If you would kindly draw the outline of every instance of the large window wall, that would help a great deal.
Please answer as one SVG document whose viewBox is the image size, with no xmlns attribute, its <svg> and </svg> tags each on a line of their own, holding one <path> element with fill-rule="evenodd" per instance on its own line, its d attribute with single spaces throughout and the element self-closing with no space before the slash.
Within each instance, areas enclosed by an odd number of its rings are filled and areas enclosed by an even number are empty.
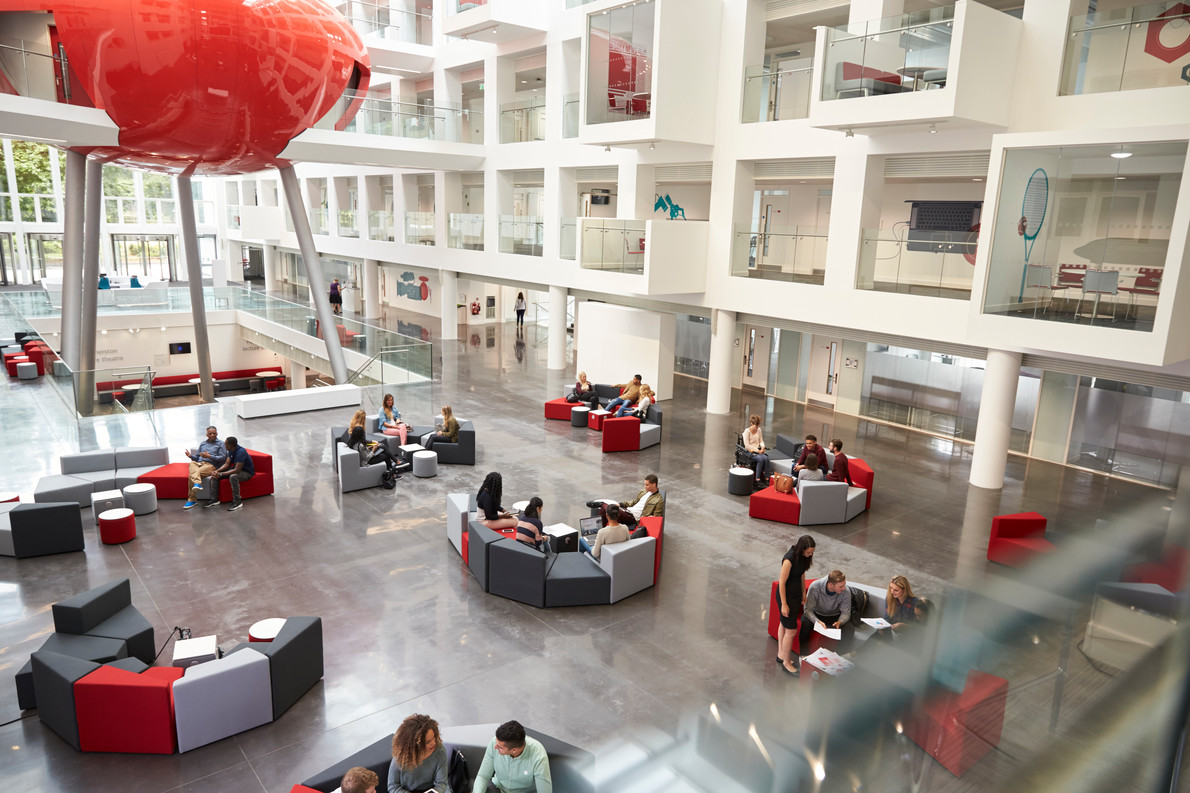
<svg viewBox="0 0 1190 793">
<path fill-rule="evenodd" d="M 652 62 L 654 37 L 655 3 L 650 0 L 607 10 L 588 16 L 587 123 L 591 124 L 647 118 L 651 115 Z"/>
<path fill-rule="evenodd" d="M 1004 156 L 996 214 L 992 235 L 984 305 L 984 313 L 1097 325 L 1151 332 L 1158 303 L 1177 196 L 1186 162 L 1187 143 L 1182 141 L 1007 150 Z"/>
</svg>

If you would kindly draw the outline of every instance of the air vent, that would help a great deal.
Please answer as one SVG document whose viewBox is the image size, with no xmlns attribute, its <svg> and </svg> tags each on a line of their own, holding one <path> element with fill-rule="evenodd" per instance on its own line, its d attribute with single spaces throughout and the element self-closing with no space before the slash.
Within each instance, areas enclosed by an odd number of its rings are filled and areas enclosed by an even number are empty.
<svg viewBox="0 0 1190 793">
<path fill-rule="evenodd" d="M 584 167 L 576 169 L 576 181 L 580 183 L 618 183 L 618 168 L 615 166 L 602 166 L 600 167 Z"/>
<path fill-rule="evenodd" d="M 515 59 L 514 64 L 514 71 L 519 72 L 537 69 L 542 69 L 546 68 L 546 53 L 542 52 Z"/>
<path fill-rule="evenodd" d="M 672 183 L 679 182 L 698 183 L 711 181 L 712 167 L 711 163 L 697 163 L 695 164 L 657 166 L 655 170 L 655 181 L 659 183 Z"/>
<path fill-rule="evenodd" d="M 542 186 L 544 183 L 544 174 L 543 170 L 536 169 L 534 170 L 518 170 L 513 172 L 513 181 L 516 186 Z"/>
<path fill-rule="evenodd" d="M 805 158 L 807 159 L 756 162 L 754 168 L 754 177 L 757 181 L 766 180 L 784 180 L 833 178 L 834 158 Z"/>
<path fill-rule="evenodd" d="M 849 0 L 769 0 L 766 6 L 765 17 L 766 21 L 778 20 L 810 13 L 829 11 L 835 9 L 847 10 L 849 4 Z"/>
<path fill-rule="evenodd" d="M 986 178 L 988 171 L 990 155 L 986 152 L 964 152 L 962 153 L 892 156 L 885 160 L 884 174 L 886 178 L 958 177 L 977 178 Z"/>
</svg>

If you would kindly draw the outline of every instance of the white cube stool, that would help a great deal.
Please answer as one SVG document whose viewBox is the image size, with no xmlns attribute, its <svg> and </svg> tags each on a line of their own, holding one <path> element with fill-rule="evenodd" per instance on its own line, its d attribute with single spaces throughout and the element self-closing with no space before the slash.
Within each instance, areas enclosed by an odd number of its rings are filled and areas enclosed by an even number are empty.
<svg viewBox="0 0 1190 793">
<path fill-rule="evenodd" d="M 437 463 L 438 457 L 437 453 L 431 450 L 424 450 L 413 453 L 413 476 L 423 478 L 435 477 L 437 473 Z"/>
<path fill-rule="evenodd" d="M 18 380 L 33 380 L 38 377 L 37 366 L 35 363 L 26 361 L 16 364 L 16 369 Z"/>
<path fill-rule="evenodd" d="M 154 483 L 134 483 L 124 487 L 122 492 L 124 497 L 126 506 L 132 509 L 135 515 L 142 515 L 152 513 L 158 509 L 156 487 Z"/>
<path fill-rule="evenodd" d="M 190 638 L 176 641 L 174 645 L 172 667 L 186 668 L 202 662 L 216 660 L 218 652 L 215 635 Z"/>
<path fill-rule="evenodd" d="M 119 490 L 107 490 L 90 493 L 93 516 L 98 525 L 99 515 L 105 511 L 113 509 L 124 508 L 125 504 L 122 492 Z"/>
</svg>

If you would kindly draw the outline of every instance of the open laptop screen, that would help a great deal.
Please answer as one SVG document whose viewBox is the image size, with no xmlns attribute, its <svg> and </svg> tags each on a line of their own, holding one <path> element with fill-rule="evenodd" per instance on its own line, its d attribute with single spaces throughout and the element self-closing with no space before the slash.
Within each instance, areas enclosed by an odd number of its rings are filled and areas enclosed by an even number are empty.
<svg viewBox="0 0 1190 793">
<path fill-rule="evenodd" d="M 602 522 L 600 516 L 593 516 L 580 519 L 579 523 L 580 535 L 585 536 L 597 534 L 602 526 Z"/>
</svg>

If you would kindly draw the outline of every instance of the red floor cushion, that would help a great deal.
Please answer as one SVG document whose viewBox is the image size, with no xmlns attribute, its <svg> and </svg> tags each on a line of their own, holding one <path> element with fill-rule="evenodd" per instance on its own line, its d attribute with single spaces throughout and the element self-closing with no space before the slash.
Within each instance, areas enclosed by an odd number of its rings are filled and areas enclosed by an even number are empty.
<svg viewBox="0 0 1190 793">
<path fill-rule="evenodd" d="M 924 705 L 906 721 L 905 731 L 908 736 L 954 775 L 961 776 L 1000 742 L 1006 706 L 1008 683 L 1005 679 L 972 669 L 961 693 L 946 691 L 928 697 Z"/>
<path fill-rule="evenodd" d="M 139 476 L 137 482 L 155 484 L 158 499 L 188 499 L 188 489 L 189 463 L 171 463 Z"/>
<path fill-rule="evenodd" d="M 177 752 L 177 744 L 171 683 L 183 675 L 183 669 L 172 667 L 153 667 L 140 674 L 110 666 L 102 666 L 75 682 L 74 691 L 81 751 L 171 754 Z"/>
<path fill-rule="evenodd" d="M 755 492 L 751 495 L 749 505 L 749 515 L 753 517 L 797 525 L 800 518 L 800 502 L 795 492 L 788 494 L 779 493 L 775 488 L 775 484 Z"/>
<path fill-rule="evenodd" d="M 563 398 L 560 398 L 544 402 L 544 415 L 546 419 L 570 421 L 571 417 L 571 409 L 576 405 Z"/>
</svg>

